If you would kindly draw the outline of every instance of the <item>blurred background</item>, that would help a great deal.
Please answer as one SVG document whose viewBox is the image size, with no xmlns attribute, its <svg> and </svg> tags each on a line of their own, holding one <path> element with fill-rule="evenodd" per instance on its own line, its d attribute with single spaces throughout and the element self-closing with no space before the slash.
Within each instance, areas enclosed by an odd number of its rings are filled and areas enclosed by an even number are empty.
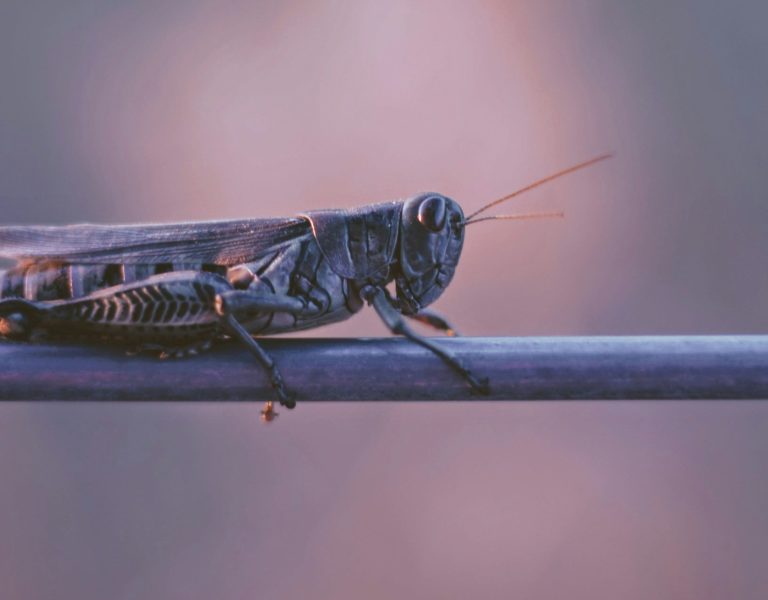
<svg viewBox="0 0 768 600">
<path fill-rule="evenodd" d="M 759 1 L 549 0 L 539 2 L 162 0 L 127 2 L 104 0 L 4 0 L 0 5 L 0 220 L 5 223 L 140 222 L 288 215 L 314 208 L 343 207 L 407 197 L 428 189 L 448 194 L 469 210 L 557 170 L 609 150 L 616 158 L 537 190 L 499 212 L 565 209 L 566 220 L 486 223 L 469 229 L 457 276 L 437 305 L 467 335 L 768 333 L 768 197 L 768 4 Z M 768 589 L 768 403 L 665 402 L 441 405 L 301 405 L 269 427 L 260 426 L 257 405 L 0 405 L 0 597 L 9 599 L 88 598 L 557 598 L 764 598 Z M 316 331 L 321 336 L 386 336 L 376 317 L 366 312 L 345 323 Z"/>
</svg>

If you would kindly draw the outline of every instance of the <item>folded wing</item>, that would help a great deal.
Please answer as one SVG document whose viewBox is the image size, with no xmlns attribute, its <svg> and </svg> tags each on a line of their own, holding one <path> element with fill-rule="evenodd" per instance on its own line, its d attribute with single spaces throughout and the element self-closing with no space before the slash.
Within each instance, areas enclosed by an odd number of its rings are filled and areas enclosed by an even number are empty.
<svg viewBox="0 0 768 600">
<path fill-rule="evenodd" d="M 85 224 L 65 226 L 0 226 L 0 256 L 35 261 L 46 259 L 85 264 L 148 264 L 182 262 L 206 263 L 230 266 L 247 262 L 300 238 L 312 235 L 309 222 L 302 218 L 280 219 L 276 218 L 144 225 L 103 225 Z"/>
</svg>

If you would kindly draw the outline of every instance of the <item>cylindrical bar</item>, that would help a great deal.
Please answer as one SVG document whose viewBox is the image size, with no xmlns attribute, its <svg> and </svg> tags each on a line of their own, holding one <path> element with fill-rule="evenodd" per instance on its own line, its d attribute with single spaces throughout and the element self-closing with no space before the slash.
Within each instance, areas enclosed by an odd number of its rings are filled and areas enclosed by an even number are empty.
<svg viewBox="0 0 768 600">
<path fill-rule="evenodd" d="M 490 378 L 491 392 L 487 397 L 473 393 L 463 379 L 432 353 L 404 339 L 263 339 L 259 341 L 274 358 L 297 401 L 445 401 L 608 399 L 768 399 L 768 336 L 642 336 L 620 337 L 434 338 L 437 342 L 463 359 L 478 375 Z M 245 349 L 235 343 L 225 343 L 204 355 L 166 361 L 144 356 L 127 356 L 118 348 L 0 343 L 0 400 L 37 401 L 241 401 L 273 399 L 274 395 L 264 371 Z"/>
</svg>

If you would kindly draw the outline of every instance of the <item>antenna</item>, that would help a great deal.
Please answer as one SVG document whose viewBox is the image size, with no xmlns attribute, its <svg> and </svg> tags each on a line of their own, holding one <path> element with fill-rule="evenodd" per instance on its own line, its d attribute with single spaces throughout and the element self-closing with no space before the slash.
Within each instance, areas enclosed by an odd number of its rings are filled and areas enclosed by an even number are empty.
<svg viewBox="0 0 768 600">
<path fill-rule="evenodd" d="M 613 153 L 607 153 L 578 164 L 538 180 L 518 190 L 491 202 L 480 208 L 465 219 L 464 223 L 468 224 L 473 221 L 474 217 L 480 214 L 490 208 L 507 201 L 525 192 L 540 186 L 555 179 L 582 169 L 612 157 Z"/>
<path fill-rule="evenodd" d="M 471 221 L 464 221 L 462 225 L 466 226 L 467 225 L 485 221 L 498 220 L 520 220 L 540 218 L 562 218 L 565 216 L 563 212 L 541 212 L 539 213 L 530 213 L 506 215 L 500 215 L 475 219 Z"/>
</svg>

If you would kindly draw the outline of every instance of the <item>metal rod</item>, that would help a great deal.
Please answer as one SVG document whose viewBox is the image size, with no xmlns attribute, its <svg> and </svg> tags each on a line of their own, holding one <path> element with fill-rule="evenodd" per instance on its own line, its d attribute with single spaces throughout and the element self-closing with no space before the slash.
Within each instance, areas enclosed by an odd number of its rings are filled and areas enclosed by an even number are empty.
<svg viewBox="0 0 768 600">
<path fill-rule="evenodd" d="M 632 337 L 434 338 L 442 345 L 463 358 L 479 374 L 491 378 L 491 395 L 481 396 L 471 392 L 465 382 L 432 353 L 404 339 L 264 339 L 260 341 L 275 359 L 297 401 L 442 401 L 598 399 L 768 399 L 768 336 L 644 336 Z M 127 356 L 117 348 L 0 343 L 0 401 L 243 401 L 273 399 L 266 374 L 242 346 L 226 342 L 208 353 L 183 359 L 161 360 L 151 357 Z"/>
</svg>

